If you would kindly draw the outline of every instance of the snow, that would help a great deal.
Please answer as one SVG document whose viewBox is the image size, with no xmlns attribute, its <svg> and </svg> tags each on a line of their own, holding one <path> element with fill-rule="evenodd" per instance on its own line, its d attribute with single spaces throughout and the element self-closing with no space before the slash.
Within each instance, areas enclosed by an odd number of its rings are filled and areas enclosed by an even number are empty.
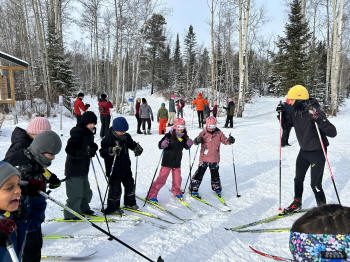
<svg viewBox="0 0 350 262">
<path fill-rule="evenodd" d="M 230 227 L 254 221 L 277 213 L 279 202 L 278 192 L 279 162 L 279 124 L 276 116 L 275 107 L 281 99 L 268 97 L 256 97 L 251 104 L 247 104 L 243 118 L 234 118 L 234 129 L 221 128 L 227 136 L 230 132 L 237 140 L 233 146 L 221 146 L 220 174 L 223 187 L 223 196 L 233 211 L 225 213 L 218 211 L 187 197 L 188 201 L 198 214 L 193 213 L 177 203 L 171 196 L 169 190 L 171 186 L 171 176 L 159 194 L 159 202 L 175 213 L 191 220 L 183 224 L 170 225 L 153 219 L 148 220 L 168 227 L 163 230 L 148 223 L 140 223 L 136 224 L 132 221 L 109 223 L 111 233 L 155 261 L 160 255 L 166 261 L 265 261 L 265 259 L 251 252 L 248 245 L 279 256 L 290 257 L 288 245 L 289 233 L 267 233 L 263 234 L 237 233 L 226 231 L 223 227 Z M 76 238 L 60 240 L 44 240 L 43 254 L 81 254 L 94 249 L 98 251 L 89 261 L 146 261 L 114 240 L 110 241 L 100 232 L 85 223 L 65 223 L 45 222 L 42 227 L 45 235 L 59 234 L 76 236 Z M 350 169 L 348 125 L 350 118 L 350 101 L 348 100 L 337 116 L 329 119 L 337 128 L 338 136 L 330 140 L 329 159 L 343 205 L 350 206 L 349 180 L 347 174 Z M 143 146 L 145 152 L 139 157 L 136 195 L 145 196 L 149 187 L 161 154 L 157 144 L 161 137 L 157 132 L 157 122 L 152 123 L 152 135 L 136 135 L 136 120 L 134 116 L 126 115 L 130 128 L 130 135 Z M 288 206 L 293 197 L 293 182 L 296 158 L 299 147 L 293 130 L 290 139 L 291 147 L 283 148 L 282 173 L 282 206 Z M 75 124 L 75 119 L 63 117 L 63 131 L 60 130 L 59 117 L 49 119 L 54 130 L 62 136 L 63 146 L 68 141 L 70 128 Z M 8 118 L 3 124 L 0 139 L 0 145 L 3 149 L 0 155 L 2 158 L 10 144 L 10 137 L 14 126 Z M 218 206 L 224 208 L 214 196 L 210 188 L 210 175 L 207 171 L 200 189 L 202 196 Z M 323 184 L 328 202 L 336 204 L 337 198 L 326 165 L 324 175 Z M 200 133 L 195 116 L 192 124 L 193 114 L 188 104 L 185 108 L 185 116 L 190 137 L 194 138 Z M 308 175 L 304 184 L 303 207 L 308 208 L 315 206 L 315 200 L 310 185 L 310 179 Z M 63 149 L 53 162 L 50 169 L 62 179 L 64 175 L 65 152 Z M 101 209 L 101 204 L 91 167 L 89 177 L 93 194 L 91 208 Z M 289 227 L 298 216 L 296 215 L 254 228 Z M 161 102 L 166 102 L 164 98 L 156 96 L 149 96 L 143 91 L 136 97 L 146 97 L 153 110 L 155 117 Z M 46 215 L 47 220 L 63 216 L 62 209 L 48 200 Z M 188 151 L 184 152 L 182 167 L 183 186 L 187 178 L 189 170 Z M 93 159 L 102 192 L 106 190 L 106 183 L 97 160 Z M 66 199 L 64 183 L 60 188 L 53 191 L 51 196 L 64 203 Z M 143 209 L 157 214 L 162 217 L 175 222 L 180 222 L 168 215 L 147 206 Z M 233 151 L 240 197 L 236 198 L 233 170 Z M 98 113 L 96 98 L 85 97 L 85 101 L 90 103 L 92 112 Z M 28 120 L 21 119 L 19 126 L 26 128 Z M 135 167 L 135 158 L 131 151 L 132 168 L 134 173 Z M 219 127 L 224 125 L 225 117 L 219 117 Z M 198 163 L 198 154 L 192 172 L 196 170 Z M 191 149 L 191 158 L 194 158 L 195 146 Z M 101 227 L 106 228 L 105 224 L 99 223 Z M 113 110 L 113 118 L 118 115 Z M 98 134 L 95 140 L 99 145 Z"/>
</svg>

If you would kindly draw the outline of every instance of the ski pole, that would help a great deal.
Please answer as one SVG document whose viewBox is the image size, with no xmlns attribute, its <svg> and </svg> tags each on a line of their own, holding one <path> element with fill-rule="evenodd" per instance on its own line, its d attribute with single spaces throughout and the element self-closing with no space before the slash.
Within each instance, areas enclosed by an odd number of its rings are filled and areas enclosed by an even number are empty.
<svg viewBox="0 0 350 262">
<path fill-rule="evenodd" d="M 186 183 L 184 188 L 182 192 L 184 194 L 186 190 L 187 186 L 188 183 L 191 178 L 191 173 L 194 163 L 195 162 L 197 153 L 198 153 L 199 146 L 198 144 L 195 152 L 194 158 L 192 162 L 191 164 L 191 162 L 190 151 L 189 154 L 189 161 L 190 165 L 189 170 L 189 175 L 188 175 Z"/>
<path fill-rule="evenodd" d="M 138 167 L 138 156 L 136 156 L 135 171 L 135 176 L 134 191 L 135 195 L 136 193 L 136 189 L 137 181 Z"/>
<path fill-rule="evenodd" d="M 97 159 L 103 173 L 107 183 L 108 185 L 108 178 L 104 169 L 103 168 L 102 164 L 98 155 L 96 154 Z"/>
<path fill-rule="evenodd" d="M 37 192 L 41 195 L 46 199 L 48 199 L 68 212 L 82 220 L 90 224 L 90 225 L 111 238 L 116 241 L 123 245 L 129 249 L 142 257 L 148 261 L 154 262 L 154 261 L 135 249 L 118 238 L 105 230 L 89 220 L 85 217 L 73 210 L 67 206 L 58 201 L 54 198 L 40 190 Z M 160 256 L 157 261 L 163 261 L 159 259 L 163 259 Z"/>
<path fill-rule="evenodd" d="M 143 206 L 143 208 L 146 204 L 150 191 L 154 181 L 156 175 L 160 164 L 163 157 L 164 151 L 163 149 L 162 152 L 155 171 L 154 174 L 154 176 L 153 176 L 151 184 L 149 188 L 146 196 L 145 199 Z"/>
<path fill-rule="evenodd" d="M 104 216 L 105 221 L 108 232 L 109 234 L 110 232 L 110 230 L 107 218 L 105 213 L 104 212 L 104 204 L 102 198 L 101 191 L 99 186 L 97 177 L 95 168 L 92 157 L 89 159 L 91 160 L 91 164 L 92 166 L 95 179 L 97 188 L 102 207 L 101 210 Z M 112 240 L 113 239 L 109 237 L 108 240 Z"/>
<path fill-rule="evenodd" d="M 12 241 L 9 236 L 9 238 L 6 241 L 6 247 L 10 255 L 12 261 L 15 262 L 19 262 L 19 260 L 15 251 Z"/>
<path fill-rule="evenodd" d="M 338 201 L 341 206 L 340 196 L 339 198 L 339 196 L 335 182 L 333 174 L 328 158 L 327 153 L 325 149 L 324 143 L 323 143 L 319 128 L 317 123 L 315 121 L 315 125 L 317 132 L 321 145 L 324 156 L 326 160 L 327 164 L 330 174 L 331 179 L 333 184 Z"/>
<path fill-rule="evenodd" d="M 105 202 L 109 188 L 109 178 L 112 174 L 115 164 L 115 162 L 117 157 L 115 154 L 113 161 L 111 169 L 109 174 L 107 185 L 103 200 L 102 205 L 104 207 Z"/>
<path fill-rule="evenodd" d="M 279 152 L 279 206 L 278 210 L 282 210 L 281 203 L 281 175 L 282 157 L 282 112 L 279 112 L 279 116 L 280 132 L 279 139 L 280 137 Z M 280 103 L 281 104 L 282 104 L 281 100 Z"/>
<path fill-rule="evenodd" d="M 234 158 L 233 146 L 232 144 L 231 148 L 233 163 L 234 178 L 235 180 L 236 196 L 238 198 L 242 196 L 239 194 L 238 193 L 238 188 L 237 181 L 236 172 Z M 231 136 L 231 133 L 230 134 Z"/>
</svg>

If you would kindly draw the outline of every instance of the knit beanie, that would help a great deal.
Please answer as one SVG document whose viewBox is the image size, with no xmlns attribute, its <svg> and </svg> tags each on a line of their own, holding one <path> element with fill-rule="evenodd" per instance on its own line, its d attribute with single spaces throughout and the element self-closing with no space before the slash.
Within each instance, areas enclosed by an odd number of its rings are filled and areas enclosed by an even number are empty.
<svg viewBox="0 0 350 262">
<path fill-rule="evenodd" d="M 78 92 L 78 97 L 84 97 L 84 93 L 80 92 L 79 94 Z"/>
<path fill-rule="evenodd" d="M 44 153 L 49 153 L 53 155 L 55 155 L 59 153 L 61 149 L 62 145 L 62 143 L 58 135 L 53 131 L 46 131 L 41 133 L 36 136 L 31 144 L 28 148 L 28 149 L 32 154 L 35 160 L 44 167 L 50 166 L 51 164 L 51 160 L 47 159 L 43 154 Z"/>
<path fill-rule="evenodd" d="M 113 120 L 112 128 L 114 132 L 115 131 L 126 132 L 129 128 L 129 126 L 126 119 L 123 117 L 118 117 Z"/>
<path fill-rule="evenodd" d="M 34 117 L 29 123 L 26 130 L 28 134 L 37 135 L 42 132 L 45 131 L 51 130 L 51 126 L 47 118 L 43 117 Z"/>
<path fill-rule="evenodd" d="M 9 163 L 4 161 L 0 161 L 0 188 L 6 181 L 6 180 L 12 176 L 16 176 L 20 177 L 20 174 L 18 170 Z"/>
<path fill-rule="evenodd" d="M 97 117 L 94 112 L 90 111 L 85 111 L 87 112 L 83 113 L 80 121 L 79 126 L 83 126 L 84 127 L 89 124 L 92 123 L 96 125 L 97 123 Z"/>
<path fill-rule="evenodd" d="M 102 98 L 100 99 L 106 99 L 107 97 L 108 96 L 104 93 L 102 93 L 100 97 Z"/>
</svg>

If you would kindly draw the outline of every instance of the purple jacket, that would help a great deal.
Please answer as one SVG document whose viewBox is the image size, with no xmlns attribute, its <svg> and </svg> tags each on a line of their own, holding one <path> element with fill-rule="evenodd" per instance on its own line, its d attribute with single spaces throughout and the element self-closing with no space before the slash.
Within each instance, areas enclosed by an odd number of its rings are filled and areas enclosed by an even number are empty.
<svg viewBox="0 0 350 262">
<path fill-rule="evenodd" d="M 208 132 L 205 128 L 198 136 L 203 138 L 203 141 L 201 145 L 199 164 L 204 163 L 202 162 L 215 163 L 219 163 L 220 161 L 220 147 L 221 143 L 225 144 L 226 145 L 230 144 L 227 138 L 221 130 L 217 128 L 214 132 Z"/>
</svg>

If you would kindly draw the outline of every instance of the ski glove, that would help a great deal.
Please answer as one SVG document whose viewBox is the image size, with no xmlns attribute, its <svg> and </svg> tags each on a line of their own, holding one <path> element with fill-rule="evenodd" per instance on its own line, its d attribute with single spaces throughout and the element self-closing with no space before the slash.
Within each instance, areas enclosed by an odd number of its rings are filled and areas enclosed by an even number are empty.
<svg viewBox="0 0 350 262">
<path fill-rule="evenodd" d="M 34 196 L 38 195 L 38 191 L 45 191 L 46 187 L 46 183 L 42 180 L 36 179 L 30 179 L 29 181 L 28 179 L 28 184 L 26 186 L 27 191 L 29 196 Z"/>
<path fill-rule="evenodd" d="M 17 227 L 16 228 L 16 223 L 12 220 L 7 218 L 4 218 L 0 219 L 0 233 L 1 235 L 5 235 L 6 237 L 7 238 L 11 233 L 15 231 Z"/>
<path fill-rule="evenodd" d="M 203 142 L 203 138 L 199 136 L 195 138 L 193 142 L 194 142 L 195 145 L 201 144 Z"/>
<path fill-rule="evenodd" d="M 98 145 L 95 143 L 92 144 L 87 147 L 87 153 L 89 157 L 94 157 L 96 154 L 97 149 L 98 151 Z"/>
<path fill-rule="evenodd" d="M 193 140 L 189 138 L 186 142 L 186 144 L 188 147 L 189 149 L 193 144 Z"/>
<path fill-rule="evenodd" d="M 312 106 L 309 110 L 309 113 L 314 121 L 318 123 L 319 123 L 325 120 L 326 118 L 326 117 L 325 113 L 313 107 Z"/>
<path fill-rule="evenodd" d="M 276 108 L 276 110 L 278 113 L 282 113 L 286 110 L 285 109 L 284 105 L 280 102 Z"/>
<path fill-rule="evenodd" d="M 49 181 L 48 179 L 49 187 L 50 189 L 54 189 L 58 188 L 61 184 L 61 183 L 60 179 L 54 174 L 52 172 Z"/>
<path fill-rule="evenodd" d="M 85 103 L 85 109 L 87 110 L 90 106 L 91 105 L 87 103 L 86 105 Z"/>
<path fill-rule="evenodd" d="M 117 156 L 117 157 L 119 156 L 122 149 L 123 148 L 118 145 L 117 145 L 113 147 L 109 147 L 108 150 L 109 155 L 113 156 Z"/>
<path fill-rule="evenodd" d="M 164 149 L 168 147 L 169 145 L 169 141 L 166 137 L 161 143 L 160 147 L 162 148 L 160 149 Z"/>
<path fill-rule="evenodd" d="M 235 138 L 233 136 L 229 135 L 228 140 L 230 144 L 236 143 L 235 142 Z"/>
<path fill-rule="evenodd" d="M 140 144 L 137 143 L 137 145 L 134 150 L 135 155 L 136 157 L 141 155 L 143 151 L 143 149 L 140 145 Z"/>
</svg>

